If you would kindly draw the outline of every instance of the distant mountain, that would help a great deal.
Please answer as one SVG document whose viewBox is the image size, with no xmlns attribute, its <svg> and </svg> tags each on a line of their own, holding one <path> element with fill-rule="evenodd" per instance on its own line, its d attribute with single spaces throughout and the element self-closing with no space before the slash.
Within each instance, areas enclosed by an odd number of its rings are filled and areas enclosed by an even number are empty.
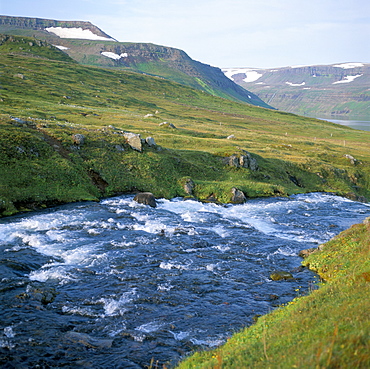
<svg viewBox="0 0 370 369">
<path fill-rule="evenodd" d="M 329 65 L 299 66 L 269 69 L 247 68 L 223 68 L 225 75 L 243 87 L 253 92 L 269 104 L 280 110 L 313 117 L 340 119 L 357 119 L 370 120 L 370 64 L 355 62 L 350 63 L 341 63 Z"/>
<path fill-rule="evenodd" d="M 34 18 L 0 16 L 0 33 L 11 35 L 27 36 L 48 42 L 63 51 L 80 64 L 130 70 L 163 77 L 194 88 L 200 89 L 213 95 L 262 107 L 272 108 L 255 94 L 246 90 L 226 77 L 219 68 L 213 67 L 191 59 L 184 51 L 173 48 L 146 43 L 140 43 L 118 42 L 90 22 L 72 21 L 62 21 Z"/>
</svg>

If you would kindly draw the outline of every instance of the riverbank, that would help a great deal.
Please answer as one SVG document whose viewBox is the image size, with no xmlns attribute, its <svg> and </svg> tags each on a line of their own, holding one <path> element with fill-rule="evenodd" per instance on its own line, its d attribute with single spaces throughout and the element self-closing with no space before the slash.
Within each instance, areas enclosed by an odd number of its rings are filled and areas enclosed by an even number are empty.
<svg viewBox="0 0 370 369">
<path fill-rule="evenodd" d="M 370 308 L 369 294 L 370 290 L 370 220 L 368 217 L 363 223 L 353 226 L 322 246 L 303 261 L 304 265 L 317 272 L 323 280 L 319 289 L 313 291 L 307 296 L 299 297 L 271 313 L 259 318 L 256 324 L 232 336 L 225 345 L 215 350 L 196 353 L 178 366 L 179 369 L 196 368 L 352 368 L 368 368 L 370 364 L 370 320 L 367 312 Z"/>
</svg>

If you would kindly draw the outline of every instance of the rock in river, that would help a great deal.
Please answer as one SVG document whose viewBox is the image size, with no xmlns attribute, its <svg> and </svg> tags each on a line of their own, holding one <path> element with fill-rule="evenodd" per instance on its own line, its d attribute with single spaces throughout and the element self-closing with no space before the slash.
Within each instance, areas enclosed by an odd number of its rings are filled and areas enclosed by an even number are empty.
<svg viewBox="0 0 370 369">
<path fill-rule="evenodd" d="M 270 279 L 274 281 L 285 280 L 289 279 L 293 279 L 293 275 L 291 273 L 284 271 L 276 271 L 270 274 Z"/>
<path fill-rule="evenodd" d="M 155 208 L 157 205 L 155 198 L 153 194 L 149 192 L 138 193 L 134 198 L 134 201 L 139 202 L 137 203 L 148 205 Z"/>
</svg>

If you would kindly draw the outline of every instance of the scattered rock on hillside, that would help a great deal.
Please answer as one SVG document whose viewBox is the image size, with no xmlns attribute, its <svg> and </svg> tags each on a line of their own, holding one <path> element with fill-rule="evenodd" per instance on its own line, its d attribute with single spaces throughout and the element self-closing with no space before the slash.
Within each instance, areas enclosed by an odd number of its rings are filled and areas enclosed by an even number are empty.
<svg viewBox="0 0 370 369">
<path fill-rule="evenodd" d="M 150 114 L 147 114 L 143 117 L 146 118 L 152 117 L 155 115 L 148 113 Z"/>
<path fill-rule="evenodd" d="M 344 157 L 350 160 L 351 164 L 354 165 L 360 164 L 360 162 L 355 158 L 351 155 L 347 154 L 345 154 Z"/>
<path fill-rule="evenodd" d="M 176 126 L 171 123 L 165 122 L 163 122 L 159 124 L 159 126 L 171 128 L 176 129 Z"/>
<path fill-rule="evenodd" d="M 119 146 L 118 144 L 114 146 L 117 152 L 123 152 L 124 151 L 124 147 L 120 145 Z"/>
<path fill-rule="evenodd" d="M 232 197 L 231 202 L 237 204 L 241 204 L 246 202 L 246 197 L 244 193 L 240 190 L 234 187 L 233 189 L 232 187 Z"/>
<path fill-rule="evenodd" d="M 147 137 L 145 140 L 146 143 L 151 147 L 157 146 L 156 145 L 154 138 L 151 137 Z"/>
<path fill-rule="evenodd" d="M 235 135 L 233 134 L 231 135 L 230 135 L 226 138 L 229 139 L 234 139 L 235 137 Z"/>
<path fill-rule="evenodd" d="M 130 146 L 131 148 L 140 152 L 142 151 L 142 143 L 141 139 L 140 134 L 136 134 L 131 132 L 124 132 L 124 136 L 127 142 Z"/>
<path fill-rule="evenodd" d="M 149 192 L 138 193 L 134 198 L 134 201 L 139 202 L 137 203 L 148 205 L 154 208 L 158 205 L 157 204 L 155 198 L 153 194 Z"/>
<path fill-rule="evenodd" d="M 81 134 L 75 134 L 72 136 L 73 142 L 74 144 L 80 146 L 84 144 L 85 142 L 85 136 Z"/>
</svg>

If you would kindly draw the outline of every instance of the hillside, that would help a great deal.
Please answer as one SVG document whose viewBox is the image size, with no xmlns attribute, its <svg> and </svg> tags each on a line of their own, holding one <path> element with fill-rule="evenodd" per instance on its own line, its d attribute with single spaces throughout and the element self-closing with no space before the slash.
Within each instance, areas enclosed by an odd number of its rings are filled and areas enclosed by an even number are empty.
<svg viewBox="0 0 370 369">
<path fill-rule="evenodd" d="M 253 92 L 269 104 L 280 110 L 307 116 L 331 119 L 370 120 L 370 92 L 369 88 L 370 82 L 370 64 L 360 63 L 338 63 L 340 64 L 326 65 L 303 66 L 268 69 L 242 68 L 228 68 L 222 70 L 226 75 L 241 86 Z"/>
<path fill-rule="evenodd" d="M 83 200 L 96 200 L 104 196 L 133 191 L 151 191 L 158 197 L 192 196 L 207 201 L 234 202 L 235 188 L 246 198 L 262 196 L 284 196 L 296 193 L 319 191 L 333 192 L 364 201 L 370 198 L 370 154 L 369 149 L 370 133 L 356 130 L 315 119 L 306 118 L 218 98 L 201 91 L 168 80 L 127 71 L 84 66 L 77 63 L 57 48 L 35 39 L 22 36 L 3 36 L 0 48 L 1 81 L 0 100 L 0 214 L 4 215 L 55 204 Z M 126 132 L 133 133 L 139 147 L 133 148 Z M 185 191 L 184 183 L 193 183 L 192 191 Z"/>
<path fill-rule="evenodd" d="M 106 67 L 117 69 L 130 70 L 163 77 L 207 92 L 213 95 L 239 101 L 243 101 L 257 106 L 270 107 L 254 94 L 245 90 L 225 77 L 221 70 L 191 59 L 184 51 L 168 47 L 145 43 L 118 42 L 113 38 L 89 22 L 73 21 L 60 21 L 32 18 L 0 16 L 0 33 L 14 35 L 34 37 L 55 45 L 79 63 L 86 65 Z"/>
</svg>

